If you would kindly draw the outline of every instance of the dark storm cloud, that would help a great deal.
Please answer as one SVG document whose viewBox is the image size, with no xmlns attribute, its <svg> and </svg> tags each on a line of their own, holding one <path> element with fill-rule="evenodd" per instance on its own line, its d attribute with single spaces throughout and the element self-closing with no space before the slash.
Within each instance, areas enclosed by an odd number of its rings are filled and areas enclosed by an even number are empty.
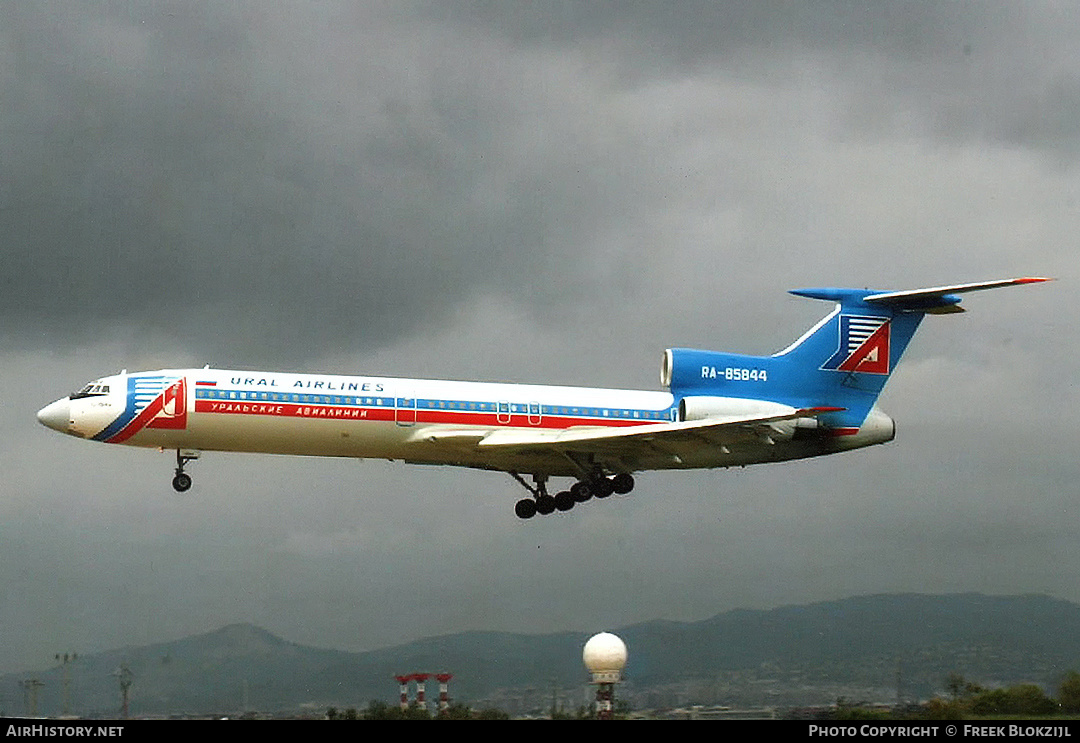
<svg viewBox="0 0 1080 743">
<path fill-rule="evenodd" d="M 1023 12 L 1012 5 L 961 4 L 465 3 L 334 5 L 269 9 L 259 4 L 107 3 L 5 6 L 0 33 L 0 136 L 4 144 L 0 207 L 3 268 L 0 306 L 7 342 L 164 336 L 219 363 L 289 362 L 330 349 L 377 347 L 483 293 L 503 294 L 543 315 L 606 292 L 638 291 L 650 259 L 624 225 L 656 209 L 657 195 L 677 181 L 678 148 L 696 135 L 693 122 L 650 120 L 620 101 L 657 87 L 676 91 L 686 80 L 761 79 L 778 95 L 803 86 L 822 87 L 837 105 L 821 128 L 853 133 L 916 125 L 950 137 L 991 136 L 1024 143 L 1051 144 L 1074 132 L 1080 88 L 1060 59 L 1047 61 L 1026 33 L 1067 38 L 1052 7 Z M 780 124 L 815 113 L 783 110 Z M 734 201 L 729 181 L 713 197 Z M 661 105 L 678 105 L 678 94 L 667 92 Z M 1076 41 L 1054 46 L 1072 55 Z"/>
<path fill-rule="evenodd" d="M 1080 19 L 1074 7 L 1052 3 L 962 2 L 869 3 L 824 1 L 814 2 L 714 3 L 601 2 L 521 3 L 476 2 L 453 5 L 434 3 L 431 15 L 491 30 L 516 44 L 568 49 L 591 43 L 612 55 L 625 84 L 651 78 L 669 79 L 689 75 L 720 75 L 769 80 L 779 87 L 839 84 L 849 113 L 836 112 L 848 135 L 850 127 L 874 130 L 916 124 L 939 137 L 962 139 L 976 137 L 1022 145 L 1064 147 L 1074 154 L 1073 140 L 1080 129 L 1080 47 L 1076 33 Z"/>
<path fill-rule="evenodd" d="M 543 307 L 586 296 L 596 273 L 581 251 L 620 200 L 609 168 L 583 174 L 580 158 L 593 141 L 569 142 L 593 124 L 574 121 L 557 111 L 565 94 L 526 68 L 533 62 L 469 34 L 452 36 L 436 25 L 401 17 L 386 5 L 266 13 L 257 5 L 221 6 L 117 5 L 18 7 L 3 25 L 3 111 L 0 128 L 6 147 L 0 215 L 5 267 L 0 305 L 8 341 L 33 344 L 117 336 L 166 336 L 221 363 L 259 363 L 343 348 L 368 349 L 441 315 L 476 292 L 497 291 Z M 579 100 L 568 115 L 582 114 Z"/>
<path fill-rule="evenodd" d="M 454 126 L 454 98 L 406 78 L 434 76 L 437 59 L 414 65 L 403 49 L 371 54 L 369 46 L 389 32 L 378 18 L 322 16 L 266 19 L 256 6 L 234 12 L 216 6 L 25 6 L 5 11 L 2 135 L 6 144 L 0 230 L 5 236 L 2 310 L 7 333 L 46 332 L 59 339 L 121 326 L 137 334 L 157 330 L 176 334 L 182 342 L 211 351 L 240 347 L 257 358 L 266 343 L 312 352 L 332 336 L 358 347 L 377 344 L 451 303 L 471 284 L 494 279 L 503 268 L 503 246 L 470 235 L 469 184 L 475 180 L 477 152 L 461 141 L 467 130 Z"/>
</svg>

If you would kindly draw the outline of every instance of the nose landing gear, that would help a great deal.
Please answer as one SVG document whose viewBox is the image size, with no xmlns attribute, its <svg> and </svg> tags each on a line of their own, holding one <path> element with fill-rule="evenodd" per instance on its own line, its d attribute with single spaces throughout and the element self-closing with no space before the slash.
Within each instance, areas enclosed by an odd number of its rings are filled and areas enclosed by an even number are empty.
<svg viewBox="0 0 1080 743">
<path fill-rule="evenodd" d="M 172 486 L 176 492 L 181 493 L 185 492 L 191 488 L 192 484 L 192 478 L 184 472 L 185 465 L 190 461 L 198 459 L 200 454 L 198 451 L 190 450 L 182 450 L 178 449 L 176 453 L 176 458 L 177 464 L 172 482 Z"/>
</svg>

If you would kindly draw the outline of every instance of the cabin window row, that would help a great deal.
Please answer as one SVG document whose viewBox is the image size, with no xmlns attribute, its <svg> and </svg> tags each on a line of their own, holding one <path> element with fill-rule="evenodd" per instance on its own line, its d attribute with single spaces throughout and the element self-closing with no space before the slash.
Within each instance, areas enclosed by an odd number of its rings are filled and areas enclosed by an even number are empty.
<svg viewBox="0 0 1080 743">
<path fill-rule="evenodd" d="M 536 406 L 520 404 L 434 400 L 415 400 L 401 397 L 399 406 L 431 410 L 465 410 L 469 411 L 558 416 L 578 416 L 629 419 L 665 420 L 670 417 L 671 410 L 644 410 L 576 407 L 568 406 Z M 217 390 L 197 390 L 197 397 L 203 399 L 251 400 L 258 401 L 337 405 L 360 405 L 386 407 L 395 407 L 395 398 L 371 398 L 344 396 L 315 395 L 294 393 L 256 392 Z"/>
</svg>

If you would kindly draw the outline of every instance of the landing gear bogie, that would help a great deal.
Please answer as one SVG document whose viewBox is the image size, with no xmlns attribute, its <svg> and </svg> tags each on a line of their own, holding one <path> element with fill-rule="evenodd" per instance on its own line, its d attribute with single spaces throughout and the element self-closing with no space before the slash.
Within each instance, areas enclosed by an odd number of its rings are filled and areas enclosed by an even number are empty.
<svg viewBox="0 0 1080 743">
<path fill-rule="evenodd" d="M 600 474 L 577 481 L 567 490 L 552 496 L 547 493 L 545 476 L 533 475 L 535 486 L 530 486 L 518 473 L 509 473 L 532 494 L 534 498 L 525 498 L 515 503 L 515 514 L 522 519 L 528 519 L 538 514 L 548 515 L 556 511 L 567 512 L 593 498 L 602 499 L 614 494 L 625 495 L 634 488 L 634 478 L 628 473 L 619 473 L 610 477 L 606 477 Z"/>
</svg>

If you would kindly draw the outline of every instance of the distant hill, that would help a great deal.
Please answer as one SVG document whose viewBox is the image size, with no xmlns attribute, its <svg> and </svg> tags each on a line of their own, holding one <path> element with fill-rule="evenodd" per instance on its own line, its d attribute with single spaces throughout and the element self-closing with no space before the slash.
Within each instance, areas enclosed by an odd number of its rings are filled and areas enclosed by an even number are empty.
<svg viewBox="0 0 1080 743">
<path fill-rule="evenodd" d="M 986 685 L 1033 681 L 1053 690 L 1057 680 L 1068 669 L 1080 669 L 1080 605 L 1043 596 L 998 597 L 964 593 L 960 595 L 878 595 L 759 611 L 733 610 L 699 622 L 654 621 L 613 630 L 628 644 L 629 661 L 620 694 L 639 707 L 703 703 L 787 706 L 828 703 L 840 696 L 873 701 L 924 698 L 941 689 L 951 672 Z M 497 705 L 515 712 L 547 707 L 555 694 L 572 708 L 588 697 L 587 677 L 581 662 L 581 649 L 591 633 L 575 632 L 535 635 L 494 632 L 469 632 L 426 639 L 371 652 L 354 653 L 303 646 L 283 640 L 255 626 L 241 624 L 171 642 L 82 656 L 69 666 L 71 712 L 83 715 L 115 716 L 120 705 L 119 683 L 112 675 L 122 664 L 131 671 L 130 704 L 132 715 L 231 714 L 246 710 L 273 712 L 363 707 L 372 699 L 395 702 L 398 690 L 394 675 L 420 671 L 453 673 L 451 697 L 474 706 Z M 56 716 L 62 709 L 62 682 L 59 668 L 0 676 L 0 714 L 27 714 L 21 681 L 34 676 L 44 683 L 37 691 L 37 713 Z"/>
</svg>

